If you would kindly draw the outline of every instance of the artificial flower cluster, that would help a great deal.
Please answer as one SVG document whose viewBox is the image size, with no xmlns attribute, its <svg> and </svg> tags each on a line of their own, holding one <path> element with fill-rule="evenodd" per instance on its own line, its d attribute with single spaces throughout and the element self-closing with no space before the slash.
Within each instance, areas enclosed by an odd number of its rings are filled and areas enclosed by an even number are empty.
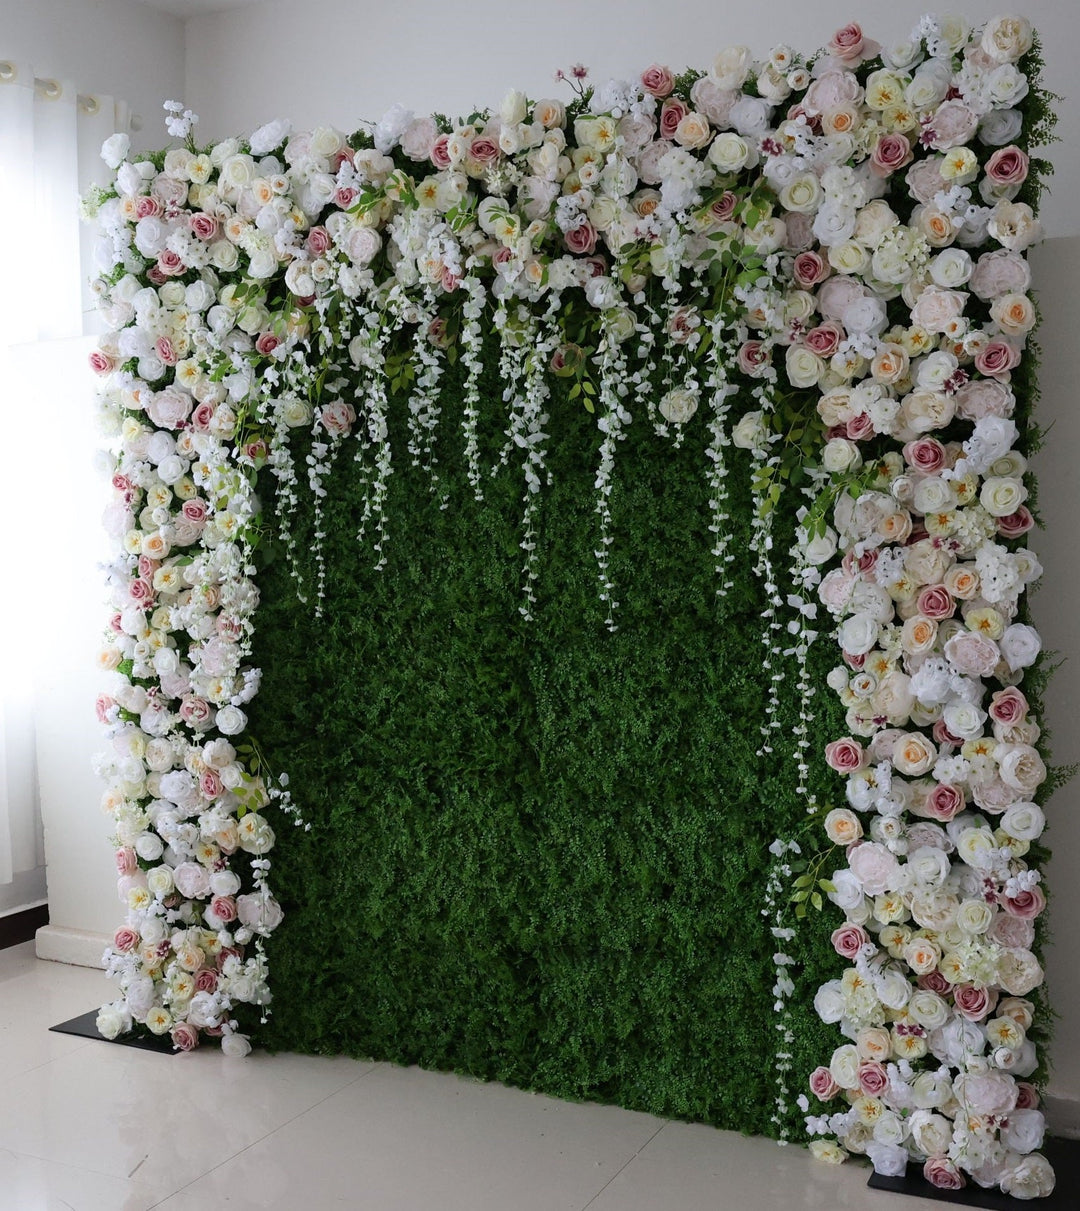
<svg viewBox="0 0 1080 1211">
<path fill-rule="evenodd" d="M 769 754 L 787 653 L 800 664 L 799 787 L 805 787 L 813 719 L 805 663 L 819 600 L 836 615 L 846 666 L 830 679 L 847 704 L 851 736 L 829 746 L 829 762 L 848 776 L 850 806 L 828 814 L 829 838 L 852 849 L 831 893 L 849 912 L 851 973 L 818 1000 L 855 1040 L 874 1030 L 884 1082 L 873 1092 L 816 1077 L 815 1093 L 846 1091 L 853 1107 L 825 1123 L 852 1150 L 929 1157 L 936 1175 L 964 1171 L 1034 1189 L 1046 1175 L 1005 1120 L 1021 1103 L 974 1118 L 976 1077 L 1010 1082 L 1034 1069 L 1022 1000 L 1042 980 L 1028 934 L 1043 897 L 1022 856 L 1043 825 L 1032 797 L 1045 775 L 1019 677 L 1038 652 L 1037 636 L 1018 617 L 1018 596 L 1040 569 L 1019 541 L 1030 526 L 1010 381 L 1034 323 L 1024 251 L 1040 234 L 1030 206 L 1016 199 L 1030 171 L 1020 108 L 1032 84 L 1018 65 L 1033 44 L 1027 21 L 1000 17 L 982 28 L 926 18 L 910 39 L 884 49 L 849 25 L 809 64 L 782 45 L 759 61 L 744 46 L 723 50 L 704 74 L 651 66 L 636 79 L 591 88 L 574 68 L 570 102 L 509 94 L 499 109 L 456 122 L 394 108 L 369 133 L 295 132 L 283 121 L 207 148 L 189 144 L 154 156 L 132 156 L 123 136 L 105 145 L 116 187 L 95 200 L 103 231 L 101 301 L 112 331 L 93 358 L 121 439 L 109 523 L 123 551 L 111 572 L 117 607 L 104 663 L 115 680 L 100 707 L 115 741 L 106 807 L 115 818 L 128 922 L 111 955 L 125 996 L 110 1013 L 110 1030 L 137 1020 L 185 1039 L 207 1029 L 235 1038 L 229 1007 L 268 996 L 258 944 L 280 915 L 264 881 L 272 831 L 261 809 L 277 794 L 244 726 L 259 672 L 245 665 L 257 600 L 254 555 L 263 527 L 274 524 L 291 559 L 291 516 L 305 490 L 315 497 L 318 567 L 322 498 L 336 458 L 347 448 L 366 491 L 357 536 L 385 565 L 387 487 L 397 456 L 422 467 L 440 504 L 449 504 L 438 466 L 439 435 L 459 429 L 472 490 L 512 460 L 522 477 L 523 616 L 531 617 L 553 377 L 596 416 L 601 436 L 595 480 L 599 590 L 614 630 L 612 472 L 625 426 L 644 418 L 660 439 L 681 445 L 695 417 L 706 426 L 711 547 L 722 594 L 735 556 L 728 548 L 728 446 L 750 450 L 755 508 L 751 552 L 768 597 L 762 635 L 771 687 L 761 751 Z M 772 519 L 787 484 L 799 477 L 807 498 L 790 570 L 777 566 Z M 912 1128 L 919 1048 L 946 1067 L 934 1112 L 952 1132 Z M 494 467 L 483 463 L 477 433 L 482 409 L 500 407 L 507 440 Z M 452 418 L 440 404 L 440 382 L 460 361 L 466 406 Z M 496 356 L 503 399 L 485 400 L 480 378 Z M 262 519 L 256 487 L 272 475 L 277 518 Z M 407 398 L 407 433 L 391 433 L 391 397 Z M 323 598 L 292 559 L 299 594 Z M 778 965 L 777 998 L 791 992 Z"/>
</svg>

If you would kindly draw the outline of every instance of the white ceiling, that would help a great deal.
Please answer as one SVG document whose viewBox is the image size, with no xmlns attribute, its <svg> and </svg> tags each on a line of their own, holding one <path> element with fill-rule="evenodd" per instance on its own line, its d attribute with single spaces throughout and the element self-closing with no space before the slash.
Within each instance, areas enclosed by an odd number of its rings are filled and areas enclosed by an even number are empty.
<svg viewBox="0 0 1080 1211">
<path fill-rule="evenodd" d="M 182 18 L 208 13 L 217 12 L 263 2 L 261 0 L 136 0 L 138 2 Z"/>
</svg>

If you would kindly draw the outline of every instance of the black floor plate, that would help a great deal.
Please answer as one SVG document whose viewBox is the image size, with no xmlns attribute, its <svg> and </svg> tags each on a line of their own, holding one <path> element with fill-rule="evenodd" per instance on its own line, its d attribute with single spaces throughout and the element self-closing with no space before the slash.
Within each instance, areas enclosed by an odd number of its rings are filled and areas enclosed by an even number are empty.
<svg viewBox="0 0 1080 1211">
<path fill-rule="evenodd" d="M 1076 1211 L 1080 1206 L 1080 1141 L 1048 1137 L 1041 1151 L 1054 1168 L 1056 1177 L 1055 1190 L 1049 1198 L 1029 1201 L 1018 1200 L 996 1189 L 986 1190 L 972 1184 L 959 1191 L 942 1191 L 930 1185 L 922 1175 L 921 1166 L 910 1165 L 904 1177 L 886 1177 L 873 1173 L 868 1182 L 869 1187 L 941 1202 L 1000 1211 L 1015 1211 L 1024 1206 L 1036 1211 Z"/>
<path fill-rule="evenodd" d="M 105 1040 L 96 1027 L 98 1010 L 94 1009 L 72 1019 L 50 1027 L 51 1031 L 109 1042 L 119 1045 L 165 1053 L 174 1053 L 172 1042 L 168 1035 L 161 1036 L 139 1037 L 134 1035 L 120 1036 L 114 1040 Z"/>
</svg>

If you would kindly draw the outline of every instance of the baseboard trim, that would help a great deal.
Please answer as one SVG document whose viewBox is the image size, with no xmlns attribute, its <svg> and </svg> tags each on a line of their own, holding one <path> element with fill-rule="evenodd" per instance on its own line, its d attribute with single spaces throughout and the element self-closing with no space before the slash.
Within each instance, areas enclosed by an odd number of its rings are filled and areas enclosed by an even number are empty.
<svg viewBox="0 0 1080 1211">
<path fill-rule="evenodd" d="M 49 924 L 48 904 L 44 902 L 0 916 L 0 949 L 11 947 L 34 939 L 37 930 Z"/>
<path fill-rule="evenodd" d="M 1073 1140 L 1080 1139 L 1080 1099 L 1049 1094 L 1044 1099 L 1043 1107 L 1050 1132 L 1056 1136 Z"/>
<path fill-rule="evenodd" d="M 58 926 L 48 925 L 38 929 L 35 936 L 36 955 L 40 959 L 99 969 L 103 967 L 102 954 L 111 941 L 107 935 Z"/>
</svg>

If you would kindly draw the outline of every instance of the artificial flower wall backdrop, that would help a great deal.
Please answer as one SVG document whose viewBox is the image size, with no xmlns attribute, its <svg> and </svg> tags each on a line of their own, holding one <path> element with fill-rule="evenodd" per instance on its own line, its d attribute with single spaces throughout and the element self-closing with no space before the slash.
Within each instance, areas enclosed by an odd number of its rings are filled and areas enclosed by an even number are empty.
<svg viewBox="0 0 1080 1211">
<path fill-rule="evenodd" d="M 651 66 L 634 79 L 597 84 L 574 65 L 547 100 L 511 92 L 499 108 L 451 118 L 394 108 L 371 130 L 293 132 L 285 121 L 203 148 L 191 112 L 169 103 L 170 150 L 136 157 L 122 135 L 105 144 L 116 183 L 87 199 L 103 230 L 98 294 L 111 331 L 92 358 L 117 453 L 107 524 L 117 543 L 99 712 L 112 740 L 102 763 L 126 917 L 106 958 L 122 994 L 98 1018 L 104 1035 L 147 1029 L 188 1050 L 210 1037 L 235 1056 L 251 1044 L 388 1057 L 803 1141 L 826 1161 L 864 1153 L 885 1173 L 917 1161 L 936 1186 L 995 1185 L 1023 1199 L 1050 1193 L 1039 1093 L 1048 1023 L 1040 970 L 1042 801 L 1052 785 L 1037 720 L 1042 660 L 1023 594 L 1041 570 L 1030 549 L 1036 315 L 1024 252 L 1040 235 L 1036 214 L 1052 117 L 1029 22 L 925 18 L 907 41 L 883 48 L 851 24 L 815 56 L 729 47 L 704 71 Z"/>
</svg>

